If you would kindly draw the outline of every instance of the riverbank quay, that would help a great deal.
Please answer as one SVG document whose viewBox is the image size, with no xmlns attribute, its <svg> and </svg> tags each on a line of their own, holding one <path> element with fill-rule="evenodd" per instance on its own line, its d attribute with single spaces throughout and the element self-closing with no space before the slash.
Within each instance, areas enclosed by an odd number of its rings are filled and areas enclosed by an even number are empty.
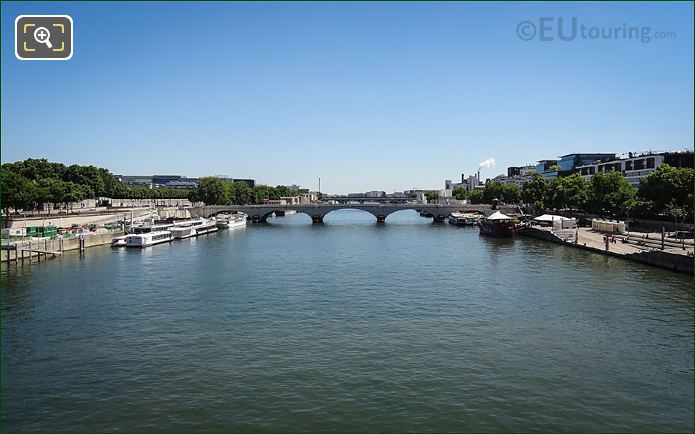
<svg viewBox="0 0 695 434">
<path fill-rule="evenodd" d="M 590 228 L 582 228 L 567 230 L 554 230 L 550 228 L 534 227 L 525 227 L 516 232 L 520 235 L 561 244 L 601 254 L 620 258 L 690 275 L 694 275 L 693 258 L 693 240 L 684 241 L 665 238 L 662 245 L 661 233 L 632 233 L 628 235 L 606 234 L 594 231 Z M 605 235 L 609 236 L 608 243 L 604 240 Z"/>
<path fill-rule="evenodd" d="M 0 255 L 0 263 L 3 268 L 19 263 L 41 262 L 56 257 L 67 251 L 82 250 L 91 247 L 106 245 L 110 245 L 114 238 L 126 234 L 122 231 L 114 231 L 114 232 L 90 234 L 91 235 L 67 238 L 47 239 L 37 239 L 30 241 L 22 241 L 7 245 L 3 245 Z"/>
<path fill-rule="evenodd" d="M 35 226 L 46 226 L 69 227 L 75 225 L 80 226 L 94 224 L 98 225 L 110 223 L 118 221 L 125 221 L 153 217 L 157 217 L 163 219 L 170 218 L 190 218 L 190 213 L 185 209 L 173 207 L 162 207 L 158 208 L 113 208 L 94 211 L 86 211 L 70 213 L 44 213 L 33 215 L 11 215 L 3 216 L 2 228 L 25 228 Z"/>
</svg>

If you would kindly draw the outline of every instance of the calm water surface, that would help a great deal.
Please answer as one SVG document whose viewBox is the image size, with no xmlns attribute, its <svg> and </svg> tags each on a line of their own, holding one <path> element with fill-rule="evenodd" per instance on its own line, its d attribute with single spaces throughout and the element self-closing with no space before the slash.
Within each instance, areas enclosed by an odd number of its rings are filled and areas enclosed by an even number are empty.
<svg viewBox="0 0 695 434">
<path fill-rule="evenodd" d="M 239 430 L 250 431 L 336 430 L 347 431 L 693 431 L 693 315 L 691 277 L 529 239 L 500 240 L 480 237 L 477 230 L 433 223 L 408 210 L 391 215 L 383 226 L 365 212 L 348 210 L 331 213 L 323 225 L 311 225 L 307 215 L 268 219 L 272 222 L 140 250 L 91 248 L 82 259 L 76 254 L 37 264 L 2 271 L 2 430 L 159 431 Z"/>
</svg>

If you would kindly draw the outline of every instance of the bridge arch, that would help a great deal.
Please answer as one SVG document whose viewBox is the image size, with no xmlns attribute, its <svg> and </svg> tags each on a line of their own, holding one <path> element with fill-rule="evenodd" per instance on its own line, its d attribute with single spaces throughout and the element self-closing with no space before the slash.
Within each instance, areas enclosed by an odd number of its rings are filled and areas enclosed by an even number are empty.
<svg viewBox="0 0 695 434">
<path fill-rule="evenodd" d="M 322 219 L 326 216 L 332 212 L 336 211 L 347 210 L 357 210 L 361 212 L 365 212 L 374 216 L 377 222 L 383 222 L 388 214 L 391 214 L 386 212 L 386 215 L 381 215 L 366 207 L 363 207 L 359 205 L 351 205 L 345 204 L 345 206 L 333 208 L 324 213 Z"/>
<path fill-rule="evenodd" d="M 400 209 L 389 213 L 387 220 L 389 222 L 393 221 L 394 218 L 398 219 L 397 215 L 400 214 L 405 217 L 409 216 L 416 217 L 415 219 L 411 219 L 412 224 L 428 224 L 434 221 L 434 216 L 428 212 L 426 216 L 420 214 L 420 210 L 412 209 Z"/>
<path fill-rule="evenodd" d="M 277 209 L 268 209 L 263 211 L 263 213 L 254 215 L 249 215 L 249 219 L 251 219 L 255 223 L 267 223 L 267 219 L 274 213 L 281 211 L 286 211 L 286 209 L 279 208 Z M 313 222 L 314 217 L 308 212 L 301 210 L 294 210 L 299 214 L 304 214 L 311 218 Z"/>
</svg>

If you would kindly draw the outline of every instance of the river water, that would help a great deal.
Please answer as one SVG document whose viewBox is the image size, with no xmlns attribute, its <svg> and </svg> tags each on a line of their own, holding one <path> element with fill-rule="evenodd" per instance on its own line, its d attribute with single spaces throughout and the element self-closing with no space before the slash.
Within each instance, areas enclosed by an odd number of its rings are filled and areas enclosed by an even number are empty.
<svg viewBox="0 0 695 434">
<path fill-rule="evenodd" d="M 139 250 L 98 247 L 42 263 L 9 268 L 2 271 L 2 430 L 178 431 L 693 431 L 693 315 L 691 277 L 533 239 L 492 239 L 480 236 L 477 229 L 434 223 L 409 210 L 393 214 L 381 225 L 367 212 L 346 210 L 330 213 L 323 224 L 313 226 L 306 215 L 270 219 L 267 223 Z"/>
</svg>

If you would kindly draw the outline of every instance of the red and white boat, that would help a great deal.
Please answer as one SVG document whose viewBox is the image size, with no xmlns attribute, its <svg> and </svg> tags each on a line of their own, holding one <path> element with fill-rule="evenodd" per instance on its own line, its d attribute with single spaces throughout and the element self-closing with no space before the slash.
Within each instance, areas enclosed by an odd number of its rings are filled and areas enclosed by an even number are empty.
<svg viewBox="0 0 695 434">
<path fill-rule="evenodd" d="M 514 219 L 498 211 L 497 211 L 489 216 L 480 219 L 479 223 L 480 233 L 484 235 L 496 237 L 509 237 L 513 235 L 515 228 Z"/>
</svg>

